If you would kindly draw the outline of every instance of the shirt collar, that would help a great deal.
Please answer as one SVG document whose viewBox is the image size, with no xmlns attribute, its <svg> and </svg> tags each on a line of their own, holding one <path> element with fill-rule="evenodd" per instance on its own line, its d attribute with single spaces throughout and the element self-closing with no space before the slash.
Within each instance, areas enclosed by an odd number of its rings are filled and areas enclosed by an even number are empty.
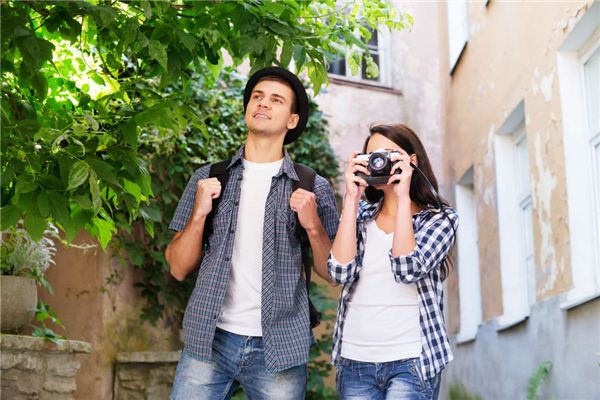
<svg viewBox="0 0 600 400">
<path fill-rule="evenodd" d="M 373 203 L 366 201 L 361 201 L 361 206 L 359 212 L 358 220 L 365 222 L 373 219 L 380 209 L 383 203 L 383 198 L 377 202 Z M 439 212 L 439 209 L 430 208 L 426 208 L 413 215 L 413 219 L 427 214 L 432 212 L 435 213 Z"/>
<path fill-rule="evenodd" d="M 284 149 L 284 157 L 282 166 L 279 171 L 274 177 L 279 177 L 284 173 L 290 178 L 294 180 L 298 181 L 299 179 L 294 167 L 294 163 L 288 153 L 286 149 Z M 244 153 L 245 145 L 242 145 L 240 148 L 232 158 L 227 168 L 230 169 L 234 165 L 242 160 Z"/>
<path fill-rule="evenodd" d="M 364 222 L 373 219 L 383 204 L 383 200 L 373 203 L 366 201 L 362 201 L 359 213 L 359 220 Z"/>
</svg>

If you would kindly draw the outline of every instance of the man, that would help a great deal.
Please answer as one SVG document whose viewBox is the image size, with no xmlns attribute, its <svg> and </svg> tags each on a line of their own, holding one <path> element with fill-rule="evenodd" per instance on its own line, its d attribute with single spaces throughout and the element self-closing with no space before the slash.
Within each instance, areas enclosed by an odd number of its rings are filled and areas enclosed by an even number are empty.
<svg viewBox="0 0 600 400">
<path fill-rule="evenodd" d="M 294 141 L 302 132 L 308 120 L 308 97 L 302 84 L 296 76 L 283 68 L 269 67 L 256 72 L 249 80 L 244 91 L 245 120 L 248 130 L 247 142 L 228 163 L 228 181 L 223 191 L 218 178 L 209 178 L 210 165 L 197 170 L 188 183 L 170 226 L 176 233 L 166 252 L 171 274 L 181 281 L 199 266 L 198 278 L 184 317 L 184 348 L 177 369 L 172 395 L 174 399 L 228 399 L 240 384 L 250 399 L 304 399 L 306 385 L 308 352 L 313 340 L 309 325 L 308 299 L 302 267 L 300 242 L 296 231 L 298 223 L 305 229 L 312 248 L 316 273 L 331 283 L 326 262 L 337 227 L 338 218 L 333 191 L 325 179 L 317 175 L 314 182 L 314 193 L 299 188 L 292 193 L 293 182 L 299 180 L 294 165 L 283 146 Z M 206 247 L 202 246 L 206 218 L 213 211 L 212 230 Z M 217 210 L 212 210 L 213 199 L 221 197 Z"/>
</svg>

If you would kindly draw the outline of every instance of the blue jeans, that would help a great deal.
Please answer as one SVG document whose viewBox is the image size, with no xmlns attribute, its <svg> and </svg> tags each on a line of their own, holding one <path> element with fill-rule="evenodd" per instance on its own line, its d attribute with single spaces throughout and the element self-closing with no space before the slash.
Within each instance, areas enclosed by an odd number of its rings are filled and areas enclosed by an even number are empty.
<svg viewBox="0 0 600 400">
<path fill-rule="evenodd" d="M 263 338 L 237 335 L 217 328 L 212 346 L 212 361 L 206 362 L 197 360 L 184 351 L 181 355 L 176 372 L 171 397 L 174 400 L 204 399 L 209 400 L 230 399 L 236 388 L 241 385 L 247 398 L 252 400 L 273 399 L 289 400 L 304 399 L 307 380 L 307 371 L 306 364 L 290 368 L 274 374 L 269 373 L 266 369 L 264 358 Z"/>
<path fill-rule="evenodd" d="M 361 399 L 370 400 L 384 399 L 393 400 L 399 399 L 422 400 L 437 399 L 439 393 L 440 379 L 439 375 L 432 379 L 424 379 L 419 369 L 420 365 L 419 359 L 415 358 L 397 361 L 378 363 L 362 362 L 342 358 L 337 367 L 336 379 L 337 391 L 340 399 L 357 400 Z"/>
</svg>

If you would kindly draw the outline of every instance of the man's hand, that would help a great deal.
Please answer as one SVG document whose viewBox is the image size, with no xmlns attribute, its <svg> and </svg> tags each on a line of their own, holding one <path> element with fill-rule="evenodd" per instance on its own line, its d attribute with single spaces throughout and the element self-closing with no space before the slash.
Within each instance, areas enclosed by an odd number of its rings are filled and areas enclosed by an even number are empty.
<svg viewBox="0 0 600 400">
<path fill-rule="evenodd" d="M 217 178 L 209 178 L 207 179 L 199 180 L 197 183 L 197 187 L 193 216 L 197 218 L 206 217 L 212 210 L 212 200 L 219 197 L 221 193 L 221 184 Z"/>
<path fill-rule="evenodd" d="M 314 193 L 302 189 L 298 189 L 293 192 L 290 198 L 290 206 L 292 210 L 298 214 L 298 218 L 301 225 L 307 231 L 318 228 L 320 224 L 320 220 L 317 211 L 316 197 Z"/>
</svg>

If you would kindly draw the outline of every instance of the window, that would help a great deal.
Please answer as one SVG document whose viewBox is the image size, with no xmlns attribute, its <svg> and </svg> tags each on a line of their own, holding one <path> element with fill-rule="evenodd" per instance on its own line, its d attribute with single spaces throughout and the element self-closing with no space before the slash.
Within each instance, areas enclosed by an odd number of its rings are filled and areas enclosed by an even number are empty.
<svg viewBox="0 0 600 400">
<path fill-rule="evenodd" d="M 568 195 L 569 235 L 573 288 L 567 293 L 561 305 L 566 310 L 600 295 L 600 93 L 599 89 L 600 85 L 600 2 L 595 2 L 572 30 L 557 53 L 557 61 L 562 114 L 565 155 L 566 182 Z"/>
<path fill-rule="evenodd" d="M 529 306 L 535 302 L 535 260 L 532 224 L 532 202 L 527 138 L 524 121 L 524 105 L 522 101 L 509 116 L 495 137 L 495 169 L 497 190 L 499 234 L 500 242 L 500 258 L 504 313 L 498 321 L 501 328 L 511 326 L 525 319 L 529 314 Z"/>
<path fill-rule="evenodd" d="M 389 69 L 387 60 L 390 36 L 389 32 L 380 32 L 375 30 L 369 29 L 372 35 L 367 45 L 374 62 L 379 67 L 379 75 L 376 77 L 368 77 L 366 70 L 367 66 L 365 60 L 362 61 L 359 76 L 353 76 L 347 64 L 347 58 L 340 58 L 329 66 L 328 73 L 338 75 L 352 80 L 372 82 L 384 85 L 389 85 Z"/>
<path fill-rule="evenodd" d="M 450 75 L 452 75 L 455 69 L 467 43 L 469 35 L 468 18 L 468 2 L 465 0 L 459 0 L 447 2 L 448 40 L 449 61 Z"/>
<path fill-rule="evenodd" d="M 456 207 L 461 220 L 457 239 L 458 261 L 458 277 L 460 312 L 460 329 L 456 339 L 457 343 L 463 343 L 475 339 L 479 325 L 482 320 L 482 312 L 480 282 L 477 221 L 473 179 L 473 167 L 471 167 L 456 186 Z"/>
</svg>

